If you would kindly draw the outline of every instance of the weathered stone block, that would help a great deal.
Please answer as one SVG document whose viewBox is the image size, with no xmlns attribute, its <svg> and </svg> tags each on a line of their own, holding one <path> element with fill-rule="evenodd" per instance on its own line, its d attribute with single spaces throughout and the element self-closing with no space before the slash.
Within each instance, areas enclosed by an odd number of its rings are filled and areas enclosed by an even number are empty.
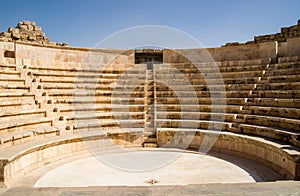
<svg viewBox="0 0 300 196">
<path fill-rule="evenodd" d="M 32 35 L 28 36 L 28 40 L 31 41 L 35 41 L 36 39 L 36 37 L 34 36 L 30 36 Z"/>
<path fill-rule="evenodd" d="M 22 30 L 28 31 L 26 30 L 28 30 L 28 26 L 26 25 L 19 25 L 21 26 L 17 26 Z"/>
<path fill-rule="evenodd" d="M 33 31 L 34 30 L 34 26 L 32 25 L 28 25 L 27 28 L 29 31 Z"/>
<path fill-rule="evenodd" d="M 2 32 L 0 35 L 0 36 L 7 37 L 11 37 L 11 33 L 6 32 Z"/>
<path fill-rule="evenodd" d="M 34 31 L 41 31 L 43 29 L 39 26 L 34 26 Z"/>
<path fill-rule="evenodd" d="M 16 32 L 13 32 L 12 34 L 12 38 L 15 39 L 20 39 L 21 37 L 20 33 Z"/>
<path fill-rule="evenodd" d="M 35 22 L 31 21 L 25 21 L 24 19 L 23 24 L 26 25 L 31 25 L 35 26 L 36 25 Z"/>
</svg>

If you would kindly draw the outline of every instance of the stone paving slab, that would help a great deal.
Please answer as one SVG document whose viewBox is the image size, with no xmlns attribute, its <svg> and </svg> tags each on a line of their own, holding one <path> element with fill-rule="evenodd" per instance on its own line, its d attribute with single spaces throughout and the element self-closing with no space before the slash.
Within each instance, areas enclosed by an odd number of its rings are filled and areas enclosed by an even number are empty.
<svg viewBox="0 0 300 196">
<path fill-rule="evenodd" d="M 217 184 L 197 185 L 175 186 L 154 186 L 128 187 L 124 186 L 110 187 L 105 186 L 103 187 L 74 187 L 76 188 L 71 187 L 43 188 L 21 187 L 17 187 L 6 190 L 2 188 L 2 195 L 8 196 L 23 195 L 33 196 L 36 195 L 59 195 L 63 196 L 80 195 L 123 195 L 135 195 L 139 196 L 156 195 L 247 195 L 245 196 L 258 195 L 268 196 L 277 195 L 286 195 L 295 196 L 300 195 L 300 181 L 279 181 L 275 182 L 263 182 L 257 183 L 235 184 Z"/>
</svg>

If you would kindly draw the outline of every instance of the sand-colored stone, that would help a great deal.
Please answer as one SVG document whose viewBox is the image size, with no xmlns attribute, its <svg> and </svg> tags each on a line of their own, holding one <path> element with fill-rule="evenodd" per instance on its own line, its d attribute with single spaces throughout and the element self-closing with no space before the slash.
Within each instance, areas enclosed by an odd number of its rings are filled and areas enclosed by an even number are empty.
<svg viewBox="0 0 300 196">
<path fill-rule="evenodd" d="M 90 149 L 109 150 L 105 142 L 109 141 L 115 146 L 128 147 L 171 147 L 200 149 L 211 146 L 211 150 L 240 156 L 272 169 L 285 179 L 300 179 L 300 120 L 300 76 L 299 62 L 300 58 L 300 40 L 298 35 L 286 36 L 284 40 L 278 40 L 276 36 L 260 37 L 245 44 L 229 44 L 225 47 L 207 49 L 163 50 L 126 50 L 77 48 L 51 42 L 33 22 L 23 21 L 15 28 L 10 28 L 8 32 L 2 33 L 0 40 L 0 157 L 0 180 L 3 186 L 11 186 L 27 173 L 41 167 L 48 162 L 66 158 L 76 153 Z M 135 64 L 135 53 L 158 53 L 163 55 L 163 62 L 153 65 L 151 69 L 145 64 Z M 186 57 L 197 58 L 197 62 L 190 63 Z M 289 35 L 290 29 L 283 29 L 281 34 Z M 208 53 L 213 58 L 207 58 Z"/>
</svg>

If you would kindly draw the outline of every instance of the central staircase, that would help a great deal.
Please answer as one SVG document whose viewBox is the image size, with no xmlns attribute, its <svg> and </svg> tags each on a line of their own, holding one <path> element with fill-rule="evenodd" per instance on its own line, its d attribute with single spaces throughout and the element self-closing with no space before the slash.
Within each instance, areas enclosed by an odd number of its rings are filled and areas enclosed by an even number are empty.
<svg viewBox="0 0 300 196">
<path fill-rule="evenodd" d="M 146 71 L 146 75 L 145 94 L 145 122 L 144 141 L 144 147 L 157 147 L 157 141 L 155 121 L 155 94 L 155 83 L 153 71 L 152 65 L 152 67 L 147 69 Z"/>
</svg>

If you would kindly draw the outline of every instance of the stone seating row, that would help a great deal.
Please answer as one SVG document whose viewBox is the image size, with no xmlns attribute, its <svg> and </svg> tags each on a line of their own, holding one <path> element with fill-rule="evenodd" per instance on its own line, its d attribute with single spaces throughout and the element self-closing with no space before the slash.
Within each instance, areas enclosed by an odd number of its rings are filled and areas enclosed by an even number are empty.
<svg viewBox="0 0 300 196">
<path fill-rule="evenodd" d="M 234 91 L 200 91 L 196 92 L 197 96 L 202 98 L 205 97 L 210 98 L 208 97 L 218 98 L 222 98 L 226 97 L 231 98 L 250 98 L 253 92 L 249 90 L 236 90 L 238 91 L 232 90 Z M 256 97 L 258 95 L 253 95 L 252 97 Z M 163 97 L 162 95 L 162 98 L 167 98 L 167 96 Z M 172 95 L 172 92 L 169 92 L 170 95 Z M 284 96 L 283 94 L 283 97 L 287 97 L 289 96 Z M 187 97 L 188 100 L 191 97 Z M 192 100 L 191 98 L 190 100 Z"/>
<path fill-rule="evenodd" d="M 266 126 L 275 127 L 283 129 L 291 130 L 296 131 L 300 131 L 300 120 L 298 119 L 286 118 L 273 116 L 269 116 L 251 115 L 246 114 L 242 117 L 244 117 L 244 122 L 251 125 L 259 125 Z"/>
<path fill-rule="evenodd" d="M 281 107 L 273 107 L 259 106 L 253 105 L 255 106 L 243 106 L 243 109 L 249 111 L 248 115 L 249 114 L 256 115 L 273 116 L 289 118 L 296 119 L 300 119 L 300 109 L 292 107 L 293 108 Z"/>
<path fill-rule="evenodd" d="M 17 131 L 12 133 L 8 133 L 3 135 L 0 135 L 0 149 L 5 149 L 9 147 L 18 145 L 32 141 L 40 139 L 46 137 L 58 136 L 62 134 L 62 127 L 58 126 L 41 126 L 43 127 L 34 128 L 30 128 L 23 130 Z"/>
<path fill-rule="evenodd" d="M 298 67 L 294 68 L 280 68 L 280 69 L 275 67 L 275 68 L 270 67 L 270 68 L 267 73 L 266 71 L 266 76 L 280 76 L 285 75 L 289 76 L 292 75 L 296 75 L 300 74 L 300 67 L 298 64 Z"/>
<path fill-rule="evenodd" d="M 300 90 L 254 90 L 249 97 L 258 98 L 263 98 L 286 99 L 299 99 L 300 97 Z"/>
<path fill-rule="evenodd" d="M 177 64 L 173 63 L 171 64 L 165 64 L 165 66 L 160 66 L 155 70 L 160 73 L 164 73 L 168 71 L 173 72 L 177 72 L 179 71 L 184 74 L 195 73 L 199 73 L 204 75 L 210 73 L 215 72 L 224 73 L 228 73 L 243 72 L 258 71 L 262 71 L 268 69 L 270 65 L 268 64 L 255 65 L 243 66 L 239 66 L 233 67 L 235 66 L 226 67 L 213 65 L 213 66 L 208 65 L 206 66 L 195 64 L 197 65 L 187 64 Z"/>
<path fill-rule="evenodd" d="M 231 113 L 236 114 L 241 112 L 242 108 L 242 106 L 236 105 L 212 105 L 210 104 L 206 105 L 188 104 L 180 104 L 176 103 L 172 104 L 171 102 L 170 104 L 168 100 L 165 102 L 159 102 L 157 103 L 161 103 L 156 105 L 157 111 L 177 111 L 188 112 L 186 111 L 195 112 L 204 112 L 223 113 Z"/>
<path fill-rule="evenodd" d="M 11 110 L 5 110 L 0 112 L 0 122 L 1 124 L 7 122 L 14 121 L 12 122 L 17 121 L 24 118 L 29 118 L 27 119 L 34 118 L 45 117 L 46 115 L 46 111 L 38 109 L 33 109 L 25 110 L 27 109 L 19 110 L 20 109 L 15 110 L 9 109 Z"/>
<path fill-rule="evenodd" d="M 260 77 L 264 71 L 264 70 L 245 71 L 237 72 L 218 72 L 218 70 L 214 70 L 213 72 L 207 73 L 203 73 L 196 70 L 193 73 L 193 70 L 188 70 L 187 68 L 186 72 L 182 72 L 176 69 L 155 69 L 155 76 L 157 79 L 161 79 L 165 74 L 165 76 L 170 78 L 174 78 L 179 77 L 177 78 L 182 78 L 182 75 L 177 75 L 178 73 L 182 73 L 185 77 L 190 79 L 194 78 L 201 79 L 207 79 L 219 77 L 226 78 L 232 78 L 251 77 Z"/>
<path fill-rule="evenodd" d="M 262 58 L 264 59 L 259 59 L 243 60 L 235 60 L 227 61 L 217 62 L 217 64 L 223 67 L 235 67 L 240 66 L 247 67 L 255 65 L 262 65 L 269 64 L 271 60 L 270 58 Z"/>
<path fill-rule="evenodd" d="M 64 73 L 66 74 L 60 73 L 42 73 L 28 72 L 31 74 L 35 76 L 36 77 L 45 77 L 52 78 L 50 77 L 65 78 L 69 78 L 74 80 L 74 81 L 78 80 L 79 81 L 84 79 L 85 80 L 90 80 L 107 79 L 116 79 L 121 76 L 126 76 L 130 75 L 131 76 L 136 76 L 138 77 L 142 74 L 140 73 L 135 73 L 117 74 L 100 74 L 94 75 L 80 74 L 76 74 Z"/>
<path fill-rule="evenodd" d="M 255 98 L 246 98 L 246 105 L 255 106 L 260 106 L 271 107 L 278 108 L 276 107 L 294 108 L 300 108 L 300 99 L 290 97 L 284 98 L 276 98 L 278 97 L 270 98 L 259 97 Z"/>
<path fill-rule="evenodd" d="M 266 78 L 266 82 L 269 83 L 283 83 L 287 82 L 285 83 L 294 82 L 300 82 L 300 78 L 299 75 L 280 75 L 276 76 L 267 76 Z"/>
<path fill-rule="evenodd" d="M 264 59 L 260 59 L 242 60 L 233 60 L 227 61 L 211 62 L 207 62 L 199 63 L 193 62 L 197 67 L 206 68 L 215 65 L 219 67 L 226 67 L 230 68 L 239 67 L 244 67 L 257 66 L 269 64 L 271 61 L 271 59 L 270 58 L 266 58 Z M 191 65 L 191 63 L 171 63 L 171 65 L 178 66 L 185 66 L 190 67 Z"/>
<path fill-rule="evenodd" d="M 282 128 L 278 127 L 273 127 L 260 125 L 250 124 L 242 124 L 244 123 L 240 124 L 239 125 L 237 129 L 239 133 L 245 134 L 252 135 L 264 138 L 269 138 L 274 140 L 274 141 L 287 143 L 295 146 L 300 147 L 300 135 L 299 131 L 295 131 Z"/>
<path fill-rule="evenodd" d="M 12 71 L 16 71 L 17 70 L 17 66 L 13 64 L 1 63 L 0 64 L 0 70 L 10 71 L 8 70 Z"/>
<path fill-rule="evenodd" d="M 99 130 L 118 129 L 129 128 L 144 128 L 144 119 L 133 119 L 129 120 L 109 119 L 92 119 L 92 118 L 87 120 L 81 121 L 75 121 L 75 123 L 73 125 L 73 130 L 75 133 L 78 132 L 92 131 Z"/>
<path fill-rule="evenodd" d="M 205 120 L 210 120 L 215 121 L 219 120 L 220 121 L 231 122 L 235 122 L 237 115 L 238 114 L 230 113 L 218 113 L 214 112 L 214 113 L 209 112 L 191 111 L 167 111 L 169 110 L 164 111 L 158 110 L 156 113 L 156 117 L 161 120 L 181 120 L 179 119 L 186 120 L 200 120 L 198 121 Z"/>
<path fill-rule="evenodd" d="M 3 101 L 1 101 L 0 106 L 0 113 L 2 112 L 11 111 L 13 110 L 20 111 L 35 108 L 36 106 L 35 101 L 31 99 L 27 100 L 20 100 L 10 99 L 6 99 Z M 3 99 L 0 98 L 0 100 L 3 100 Z"/>
<path fill-rule="evenodd" d="M 7 84 L 2 84 L 1 80 L 0 82 L 0 89 L 1 93 L 8 93 L 12 92 L 13 94 L 13 92 L 22 93 L 29 93 L 30 91 L 30 87 L 26 87 L 17 85 Z"/>
<path fill-rule="evenodd" d="M 226 91 L 245 90 L 252 90 L 256 88 L 256 84 L 219 84 L 203 85 L 205 84 L 199 85 L 194 85 L 187 83 L 186 85 L 180 84 L 182 85 L 176 85 L 176 83 L 166 86 L 163 86 L 157 85 L 156 89 L 157 93 L 169 93 L 169 91 L 171 91 L 178 94 L 185 93 L 183 92 L 195 91 L 194 94 L 199 92 L 202 91 L 222 91 L 226 90 Z M 296 83 L 295 86 L 297 86 Z"/>
<path fill-rule="evenodd" d="M 5 85 L 20 86 L 24 86 L 25 82 L 26 81 L 22 79 L 18 77 L 19 78 L 0 78 L 0 83 L 1 85 Z"/>
<path fill-rule="evenodd" d="M 74 112 L 72 113 L 79 112 L 77 113 L 86 111 L 89 112 L 112 112 L 110 111 L 125 112 L 129 111 L 132 112 L 139 112 L 144 111 L 144 105 L 142 104 L 131 105 L 107 103 L 97 102 L 82 102 L 78 103 L 73 103 L 60 105 L 60 113 L 67 113 Z"/>
<path fill-rule="evenodd" d="M 232 128 L 232 123 L 230 122 L 224 122 L 208 120 L 197 120 L 177 119 L 157 119 L 156 122 L 156 127 L 159 128 L 185 128 L 189 129 L 190 128 L 208 130 L 213 130 L 218 131 L 216 130 L 222 131 L 226 131 L 230 129 L 231 126 Z"/>
<path fill-rule="evenodd" d="M 299 90 L 300 88 L 300 82 L 292 82 L 276 83 L 268 82 L 270 83 L 260 84 L 262 85 L 257 85 L 257 88 L 255 89 L 262 90 Z M 298 76 L 299 77 L 300 79 L 300 76 Z"/>
<path fill-rule="evenodd" d="M 282 57 L 278 58 L 278 61 L 280 64 L 287 63 L 299 62 L 300 60 L 300 56 L 290 56 L 288 57 Z"/>
<path fill-rule="evenodd" d="M 0 70 L 0 78 L 3 79 L 13 79 L 20 78 L 20 72 L 12 70 Z"/>
<path fill-rule="evenodd" d="M 173 76 L 161 74 L 160 73 L 158 77 L 155 78 L 157 82 L 162 83 L 168 84 L 173 85 L 171 84 L 182 85 L 186 85 L 191 84 L 196 86 L 199 85 L 239 85 L 237 84 L 245 85 L 254 84 L 258 83 L 261 79 L 261 77 L 249 77 L 229 78 L 221 78 L 223 77 L 215 78 L 204 77 L 200 78 L 194 75 L 192 78 L 183 76 L 178 76 L 177 78 Z"/>
<path fill-rule="evenodd" d="M 5 134 L 28 129 L 33 129 L 45 126 L 45 127 L 52 126 L 53 124 L 52 119 L 47 117 L 38 117 L 40 118 L 26 119 L 19 119 L 14 121 L 4 122 L 6 123 L 1 123 L 0 129 L 0 133 L 3 134 Z"/>
<path fill-rule="evenodd" d="M 116 119 L 121 120 L 140 119 L 144 119 L 144 111 L 140 112 L 130 112 L 132 111 L 124 112 L 114 111 L 106 112 L 102 112 L 92 111 L 94 112 L 88 111 L 82 111 L 78 112 L 71 113 L 64 115 L 64 117 L 67 120 L 71 120 L 76 121 L 80 120 L 99 119 Z"/>
<path fill-rule="evenodd" d="M 41 73 L 45 74 L 47 73 L 56 75 L 59 74 L 71 75 L 75 76 L 79 75 L 94 76 L 99 76 L 107 74 L 119 74 L 128 73 L 137 74 L 143 72 L 144 69 L 145 71 L 145 66 L 141 65 L 131 64 L 124 64 L 101 66 L 95 66 L 97 67 L 91 66 L 92 67 L 81 65 L 80 64 L 76 67 L 72 68 L 60 66 L 46 67 L 40 66 L 24 65 L 23 68 L 29 70 L 34 73 Z"/>
</svg>

